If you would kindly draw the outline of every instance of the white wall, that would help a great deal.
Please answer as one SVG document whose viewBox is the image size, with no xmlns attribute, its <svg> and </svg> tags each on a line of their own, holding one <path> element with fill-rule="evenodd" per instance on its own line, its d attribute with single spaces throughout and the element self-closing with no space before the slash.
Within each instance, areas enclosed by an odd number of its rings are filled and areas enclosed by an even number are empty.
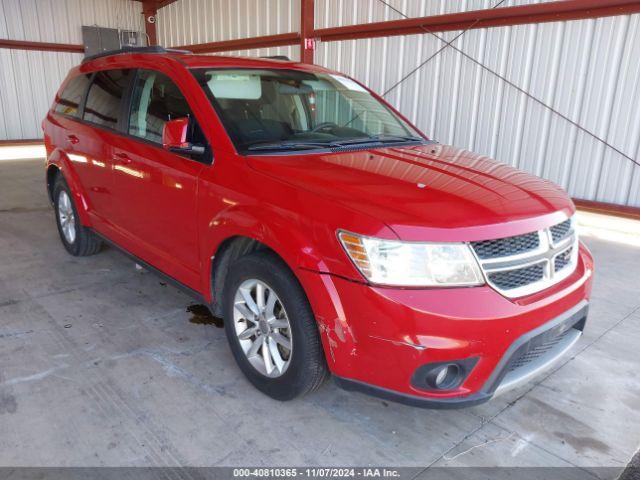
<svg viewBox="0 0 640 480">
<path fill-rule="evenodd" d="M 179 0 L 158 12 L 157 25 L 159 43 L 168 47 L 277 34 L 295 32 L 299 30 L 300 8 L 300 0 Z M 224 55 L 258 56 L 285 55 L 294 60 L 299 60 L 299 49 L 296 45 L 271 48 L 225 52 Z"/>
<path fill-rule="evenodd" d="M 88 25 L 144 31 L 141 3 L 128 0 L 0 0 L 0 38 L 5 39 L 74 44 L 82 44 L 81 25 Z M 56 91 L 70 68 L 80 63 L 83 54 L 0 49 L 0 140 L 11 139 L 33 139 L 42 137 L 40 124 L 53 100 Z"/>
</svg>

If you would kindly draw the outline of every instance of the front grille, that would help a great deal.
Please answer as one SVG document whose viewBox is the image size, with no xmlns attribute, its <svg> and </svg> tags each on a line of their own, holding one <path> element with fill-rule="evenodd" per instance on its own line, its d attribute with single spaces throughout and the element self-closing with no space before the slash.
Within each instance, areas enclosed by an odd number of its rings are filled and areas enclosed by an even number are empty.
<svg viewBox="0 0 640 480">
<path fill-rule="evenodd" d="M 571 230 L 571 219 L 567 220 L 551 227 L 550 230 L 554 244 L 560 241 L 568 236 Z"/>
<path fill-rule="evenodd" d="M 488 274 L 490 281 L 499 288 L 505 290 L 509 290 L 525 286 L 535 282 L 541 281 L 544 277 L 544 267 L 542 263 L 537 264 L 522 268 L 496 272 Z"/>
<path fill-rule="evenodd" d="M 568 266 L 570 264 L 573 250 L 573 247 L 571 247 L 566 250 L 557 256 L 554 261 L 554 268 L 555 272 L 557 272 Z"/>
<path fill-rule="evenodd" d="M 516 255 L 537 249 L 540 245 L 538 232 L 533 232 L 528 234 L 484 241 L 472 242 L 472 245 L 479 259 L 489 259 Z"/>
<path fill-rule="evenodd" d="M 575 269 L 577 256 L 575 250 L 577 246 L 577 238 L 571 219 L 562 222 L 545 229 L 516 236 L 472 242 L 470 243 L 490 285 L 507 297 L 514 298 L 532 294 L 549 287 L 568 277 Z"/>
<path fill-rule="evenodd" d="M 551 350 L 569 334 L 571 329 L 569 329 L 561 334 L 551 338 L 537 345 L 530 344 L 511 360 L 506 371 L 511 372 L 526 366 Z"/>
</svg>

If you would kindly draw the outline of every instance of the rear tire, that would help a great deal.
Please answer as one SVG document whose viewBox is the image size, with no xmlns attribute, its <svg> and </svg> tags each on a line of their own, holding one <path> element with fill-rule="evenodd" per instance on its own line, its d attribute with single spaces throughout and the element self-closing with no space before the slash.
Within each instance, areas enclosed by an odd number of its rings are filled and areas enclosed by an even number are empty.
<svg viewBox="0 0 640 480">
<path fill-rule="evenodd" d="M 296 398 L 318 389 L 329 375 L 316 322 L 304 291 L 290 270 L 278 256 L 269 251 L 259 251 L 240 258 L 230 267 L 223 294 L 224 322 L 225 330 L 232 353 L 238 365 L 247 378 L 258 390 L 275 399 L 283 401 Z"/>
<path fill-rule="evenodd" d="M 55 182 L 53 190 L 54 207 L 57 226 L 61 241 L 68 252 L 74 256 L 88 256 L 98 253 L 102 245 L 102 241 L 88 229 L 81 224 L 73 198 L 73 196 L 67 184 L 62 175 L 58 175 Z"/>
</svg>

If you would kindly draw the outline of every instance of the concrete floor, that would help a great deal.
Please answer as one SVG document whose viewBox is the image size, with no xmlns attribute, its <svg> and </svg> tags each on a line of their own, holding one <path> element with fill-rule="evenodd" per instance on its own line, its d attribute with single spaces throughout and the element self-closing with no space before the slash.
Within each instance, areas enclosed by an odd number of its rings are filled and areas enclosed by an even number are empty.
<svg viewBox="0 0 640 480">
<path fill-rule="evenodd" d="M 640 248 L 593 238 L 584 238 L 597 260 L 597 274 L 587 332 L 565 363 L 539 382 L 469 410 L 437 411 L 415 409 L 340 390 L 331 382 L 309 397 L 282 405 L 260 394 L 247 383 L 234 364 L 221 328 L 191 323 L 187 310 L 191 299 L 149 273 L 136 271 L 132 262 L 111 248 L 89 258 L 71 258 L 61 246 L 44 189 L 42 160 L 0 161 L 0 466 L 247 466 L 319 465 L 462 466 L 577 466 L 583 469 L 561 470 L 573 478 L 615 477 L 640 447 L 640 255 Z"/>
</svg>

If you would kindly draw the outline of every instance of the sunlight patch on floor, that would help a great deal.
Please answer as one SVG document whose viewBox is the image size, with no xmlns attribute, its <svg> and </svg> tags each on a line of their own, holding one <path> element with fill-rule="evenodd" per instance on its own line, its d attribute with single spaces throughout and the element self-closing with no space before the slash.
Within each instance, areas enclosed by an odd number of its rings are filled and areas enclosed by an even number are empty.
<svg viewBox="0 0 640 480">
<path fill-rule="evenodd" d="M 44 158 L 46 157 L 46 153 L 44 145 L 18 145 L 14 146 L 0 146 L 0 161 L 5 160 L 15 160 Z"/>
</svg>

